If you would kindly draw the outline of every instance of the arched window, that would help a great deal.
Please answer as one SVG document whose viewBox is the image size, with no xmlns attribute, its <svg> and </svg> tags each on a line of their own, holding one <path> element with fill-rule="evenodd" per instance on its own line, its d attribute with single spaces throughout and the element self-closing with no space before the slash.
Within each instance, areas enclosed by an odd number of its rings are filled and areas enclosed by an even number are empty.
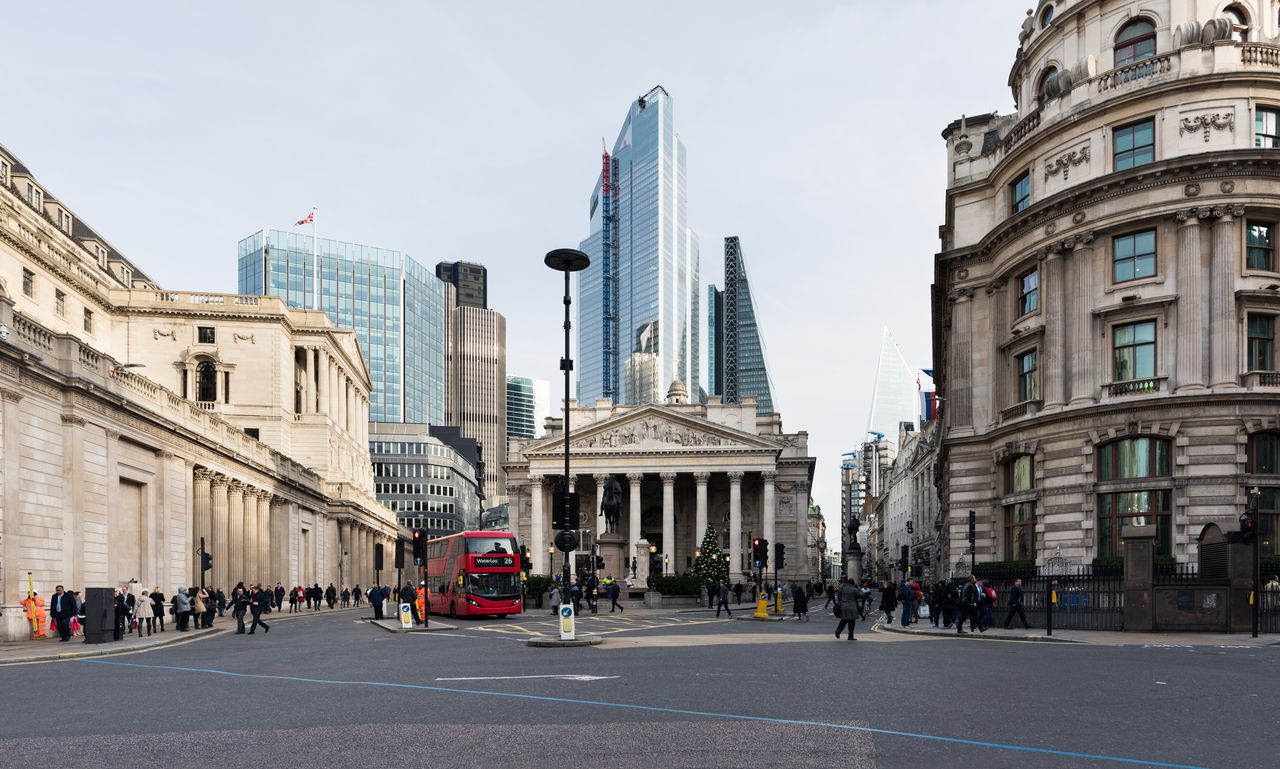
<svg viewBox="0 0 1280 769">
<path fill-rule="evenodd" d="M 1114 50 L 1114 66 L 1118 67 L 1154 57 L 1156 52 L 1155 27 L 1148 19 L 1139 18 L 1125 25 L 1116 36 Z"/>
<path fill-rule="evenodd" d="M 1097 556 L 1102 557 L 1123 557 L 1122 527 L 1154 525 L 1156 529 L 1156 555 L 1172 555 L 1172 524 L 1171 491 L 1167 486 L 1136 490 L 1132 488 L 1133 484 L 1126 484 L 1123 491 L 1099 493 L 1097 501 Z M 1138 437 L 1117 440 L 1099 447 L 1096 463 L 1098 483 L 1149 478 L 1167 478 L 1172 476 L 1172 450 L 1170 441 L 1158 438 Z"/>
<path fill-rule="evenodd" d="M 1053 88 L 1058 74 L 1057 67 L 1050 66 L 1043 71 L 1037 83 L 1036 92 L 1036 97 L 1038 105 L 1043 107 L 1047 101 L 1060 95 L 1057 89 Z"/>
<path fill-rule="evenodd" d="M 1248 42 L 1249 29 L 1248 16 L 1246 11 L 1240 5 L 1232 5 L 1223 10 L 1223 16 L 1232 22 L 1232 36 L 1241 42 Z"/>
<path fill-rule="evenodd" d="M 196 367 L 196 400 L 203 402 L 212 402 L 217 400 L 217 372 L 215 366 L 210 361 L 203 361 Z"/>
<path fill-rule="evenodd" d="M 1047 28 L 1052 22 L 1054 15 L 1054 7 L 1050 5 L 1045 8 L 1040 17 L 1039 25 L 1041 29 Z"/>
</svg>

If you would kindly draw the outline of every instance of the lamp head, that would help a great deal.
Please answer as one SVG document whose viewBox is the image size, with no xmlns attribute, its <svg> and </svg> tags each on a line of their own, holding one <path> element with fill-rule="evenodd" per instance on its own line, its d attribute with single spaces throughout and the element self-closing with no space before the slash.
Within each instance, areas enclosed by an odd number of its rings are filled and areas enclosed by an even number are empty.
<svg viewBox="0 0 1280 769">
<path fill-rule="evenodd" d="M 586 269 L 590 264 L 590 258 L 580 250 L 563 248 L 549 251 L 544 258 L 544 263 L 552 269 L 564 272 L 576 272 Z"/>
</svg>

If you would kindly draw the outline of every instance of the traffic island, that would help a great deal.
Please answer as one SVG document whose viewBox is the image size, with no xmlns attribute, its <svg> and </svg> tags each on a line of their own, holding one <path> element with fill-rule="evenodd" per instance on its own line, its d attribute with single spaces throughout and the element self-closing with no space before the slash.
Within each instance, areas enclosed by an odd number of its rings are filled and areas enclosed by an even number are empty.
<svg viewBox="0 0 1280 769">
<path fill-rule="evenodd" d="M 594 636 L 578 637 L 571 640 L 564 640 L 553 637 L 537 637 L 529 639 L 526 643 L 527 646 L 538 648 L 567 648 L 593 646 L 600 645 L 603 641 L 602 637 Z"/>
<path fill-rule="evenodd" d="M 453 630 L 457 629 L 457 626 L 433 620 L 427 625 L 414 625 L 407 628 L 402 626 L 399 620 L 389 620 L 385 619 L 379 620 L 369 619 L 368 622 L 385 630 L 396 633 L 415 633 Z"/>
</svg>

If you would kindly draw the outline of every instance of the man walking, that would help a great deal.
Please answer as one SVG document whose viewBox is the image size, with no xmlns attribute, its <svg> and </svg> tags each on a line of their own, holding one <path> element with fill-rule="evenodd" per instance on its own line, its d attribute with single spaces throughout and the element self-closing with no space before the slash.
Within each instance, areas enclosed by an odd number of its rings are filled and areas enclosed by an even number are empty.
<svg viewBox="0 0 1280 769">
<path fill-rule="evenodd" d="M 237 626 L 236 634 L 245 634 L 246 630 L 244 618 L 250 602 L 242 587 L 235 587 L 231 601 L 231 605 L 234 619 L 236 620 Z"/>
<path fill-rule="evenodd" d="M 836 606 L 840 616 L 840 621 L 835 632 L 835 636 L 838 640 L 842 631 L 848 626 L 848 640 L 854 640 L 854 629 L 855 621 L 859 614 L 860 590 L 851 578 L 846 579 L 839 593 Z"/>
<path fill-rule="evenodd" d="M 71 620 L 76 614 L 76 602 L 72 595 L 65 592 L 63 585 L 57 585 L 55 594 L 52 599 L 51 611 L 62 643 L 69 640 L 71 636 Z"/>
<path fill-rule="evenodd" d="M 915 597 L 914 590 L 911 584 L 908 580 L 904 580 L 901 585 L 900 591 L 901 609 L 901 625 L 904 629 L 909 626 L 913 618 L 913 612 Z"/>
<path fill-rule="evenodd" d="M 734 584 L 733 590 L 735 597 L 735 603 L 739 605 L 742 603 L 742 598 L 744 587 L 740 580 Z"/>
<path fill-rule="evenodd" d="M 255 630 L 258 626 L 262 627 L 265 633 L 269 632 L 269 627 L 266 622 L 262 622 L 260 618 L 269 600 L 266 592 L 255 586 L 250 596 L 249 608 L 252 615 L 252 623 L 247 634 L 254 634 Z"/>
<path fill-rule="evenodd" d="M 979 586 L 976 576 L 971 575 L 969 583 L 964 586 L 961 596 L 961 611 L 957 625 L 957 634 L 964 634 L 963 627 L 965 619 L 970 620 L 970 628 L 971 632 L 977 628 L 980 632 L 985 631 L 985 627 L 980 627 L 979 601 Z"/>
<path fill-rule="evenodd" d="M 1009 608 L 1004 624 L 1004 629 L 1010 629 L 1012 620 L 1015 614 L 1020 618 L 1024 625 L 1024 629 L 1030 629 L 1024 611 L 1024 596 L 1022 584 L 1022 579 L 1015 579 L 1014 584 L 1010 591 Z"/>
<path fill-rule="evenodd" d="M 717 590 L 718 600 L 716 607 L 716 616 L 718 619 L 722 607 L 728 616 L 732 616 L 728 601 L 729 592 L 728 583 L 720 583 Z"/>
</svg>

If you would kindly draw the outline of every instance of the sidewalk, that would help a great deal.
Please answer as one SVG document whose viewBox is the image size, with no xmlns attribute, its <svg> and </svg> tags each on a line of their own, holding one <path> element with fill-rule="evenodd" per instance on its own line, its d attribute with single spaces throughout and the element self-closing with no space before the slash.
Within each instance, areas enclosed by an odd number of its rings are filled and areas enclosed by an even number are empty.
<svg viewBox="0 0 1280 769">
<path fill-rule="evenodd" d="M 953 629 L 934 628 L 927 620 L 904 628 L 897 624 L 889 625 L 881 614 L 873 623 L 872 630 L 915 636 L 958 639 L 976 639 L 994 641 L 1026 641 L 1086 644 L 1106 646 L 1173 647 L 1219 647 L 1256 648 L 1280 645 L 1280 636 L 1262 635 L 1256 639 L 1247 634 L 1147 632 L 1090 631 L 1055 629 L 1051 637 L 1042 629 L 1033 628 L 1029 630 L 1018 628 L 1007 630 L 1000 626 L 994 626 L 983 632 L 966 631 L 962 636 Z"/>
</svg>

